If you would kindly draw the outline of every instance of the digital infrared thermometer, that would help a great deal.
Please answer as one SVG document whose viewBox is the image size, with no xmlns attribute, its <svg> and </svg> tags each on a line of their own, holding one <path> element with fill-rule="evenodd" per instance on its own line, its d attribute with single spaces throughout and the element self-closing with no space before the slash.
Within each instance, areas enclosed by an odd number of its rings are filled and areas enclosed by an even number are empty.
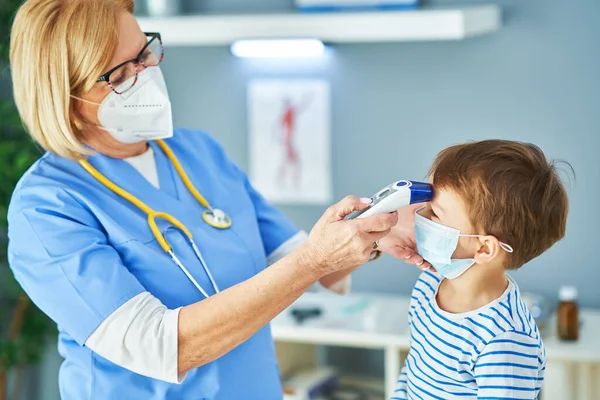
<svg viewBox="0 0 600 400">
<path fill-rule="evenodd" d="M 412 204 L 427 202 L 431 201 L 433 194 L 432 186 L 427 183 L 403 180 L 400 180 L 385 187 L 371 197 L 371 203 L 366 209 L 352 212 L 345 217 L 345 219 L 365 218 L 371 216 L 384 213 L 389 213 L 394 212 L 403 207 Z"/>
</svg>

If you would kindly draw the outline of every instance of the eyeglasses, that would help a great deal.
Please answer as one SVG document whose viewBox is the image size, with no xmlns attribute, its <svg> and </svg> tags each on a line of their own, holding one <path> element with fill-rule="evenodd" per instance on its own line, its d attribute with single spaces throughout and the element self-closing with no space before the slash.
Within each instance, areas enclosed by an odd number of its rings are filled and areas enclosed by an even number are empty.
<svg viewBox="0 0 600 400">
<path fill-rule="evenodd" d="M 160 33 L 144 33 L 147 37 L 147 43 L 135 59 L 130 60 L 123 62 L 100 77 L 96 82 L 107 82 L 111 89 L 117 94 L 122 94 L 128 91 L 136 84 L 141 64 L 144 68 L 158 66 L 164 57 L 164 51 Z"/>
</svg>

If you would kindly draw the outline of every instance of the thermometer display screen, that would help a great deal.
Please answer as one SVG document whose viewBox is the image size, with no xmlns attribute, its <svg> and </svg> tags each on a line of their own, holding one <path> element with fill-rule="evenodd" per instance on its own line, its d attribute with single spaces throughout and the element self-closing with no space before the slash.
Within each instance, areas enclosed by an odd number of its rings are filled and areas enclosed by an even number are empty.
<svg viewBox="0 0 600 400">
<path fill-rule="evenodd" d="M 390 193 L 390 190 L 388 189 L 382 192 L 377 196 L 380 198 L 382 198 L 386 196 Z"/>
</svg>

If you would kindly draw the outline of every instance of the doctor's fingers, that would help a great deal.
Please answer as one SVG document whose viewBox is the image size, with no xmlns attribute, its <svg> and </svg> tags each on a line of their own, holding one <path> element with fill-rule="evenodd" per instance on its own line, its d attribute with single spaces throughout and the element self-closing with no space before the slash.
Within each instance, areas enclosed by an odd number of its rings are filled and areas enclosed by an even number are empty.
<svg viewBox="0 0 600 400">
<path fill-rule="evenodd" d="M 397 224 L 398 220 L 398 216 L 397 212 L 392 212 L 394 213 L 389 213 L 376 215 L 370 217 L 357 219 L 353 221 L 356 225 L 359 231 L 367 233 L 382 232 L 389 230 Z"/>
<path fill-rule="evenodd" d="M 327 215 L 329 221 L 333 222 L 342 220 L 346 216 L 354 211 L 358 211 L 367 208 L 370 203 L 370 199 L 364 198 L 359 198 L 355 196 L 351 195 L 344 198 L 344 199 L 328 208 L 325 214 Z"/>
</svg>

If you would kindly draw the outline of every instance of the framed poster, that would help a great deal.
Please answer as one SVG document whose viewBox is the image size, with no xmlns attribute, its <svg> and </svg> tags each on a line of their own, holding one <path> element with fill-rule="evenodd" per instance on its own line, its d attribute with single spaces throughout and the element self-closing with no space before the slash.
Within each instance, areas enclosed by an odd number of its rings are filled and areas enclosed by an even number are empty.
<svg viewBox="0 0 600 400">
<path fill-rule="evenodd" d="M 332 202 L 331 153 L 331 120 L 330 87 L 327 81 L 320 80 L 257 80 L 250 83 L 248 91 L 248 107 L 250 138 L 250 174 L 252 183 L 257 190 L 271 202 L 283 204 L 328 204 Z"/>
</svg>

